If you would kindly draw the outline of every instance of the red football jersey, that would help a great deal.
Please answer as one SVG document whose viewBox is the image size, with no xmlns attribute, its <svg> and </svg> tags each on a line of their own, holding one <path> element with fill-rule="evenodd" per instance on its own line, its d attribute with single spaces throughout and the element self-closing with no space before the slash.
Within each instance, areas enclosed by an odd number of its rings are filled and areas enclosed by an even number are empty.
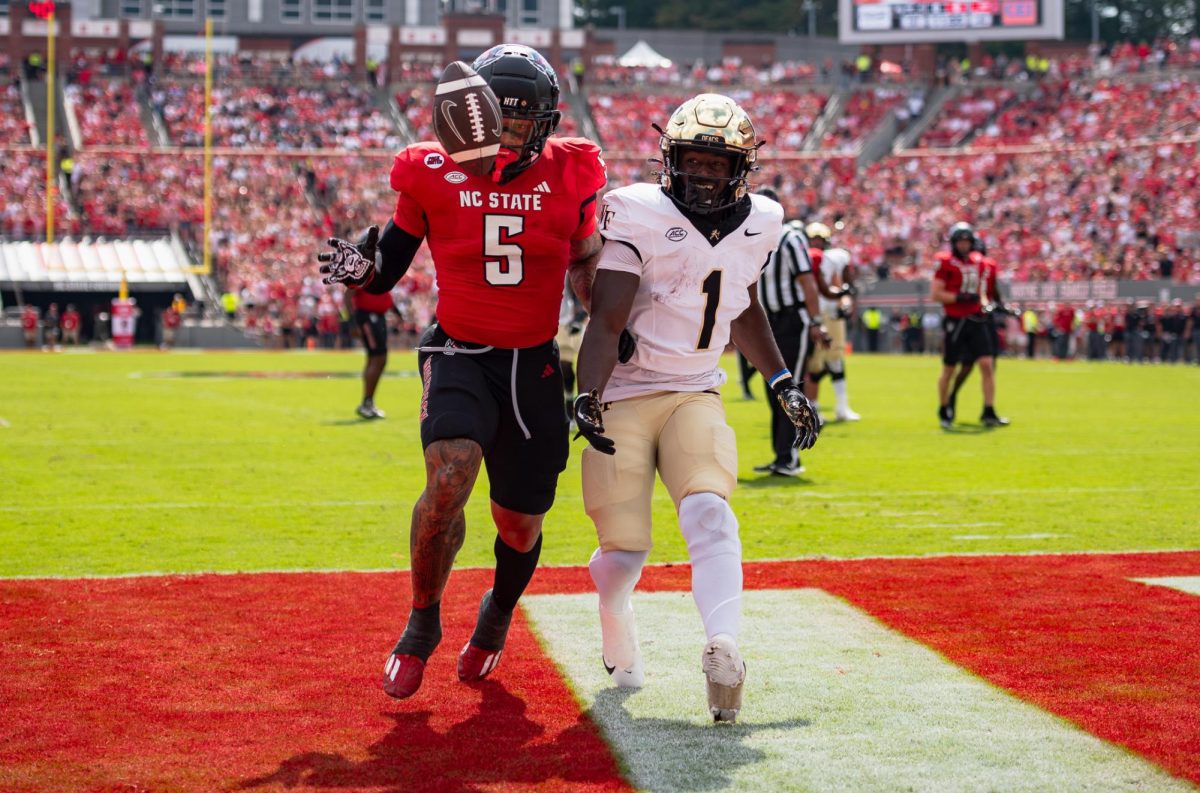
<svg viewBox="0 0 1200 793">
<path fill-rule="evenodd" d="M 472 176 L 458 169 L 438 143 L 413 144 L 396 156 L 390 183 L 399 194 L 394 215 L 396 225 L 410 234 L 426 237 L 433 259 L 438 289 L 437 321 L 452 338 L 505 348 L 531 347 L 550 341 L 557 333 L 562 290 L 571 241 L 587 238 L 595 229 L 595 195 L 606 183 L 605 165 L 595 144 L 580 138 L 550 138 L 535 163 L 507 184 L 498 185 L 489 177 Z"/>
<path fill-rule="evenodd" d="M 974 293 L 980 295 L 980 301 L 968 303 L 949 303 L 944 306 L 947 317 L 960 318 L 982 313 L 983 306 L 996 296 L 996 273 L 978 252 L 971 252 L 966 260 L 961 259 L 948 251 L 940 251 L 935 256 L 937 268 L 933 278 L 942 281 L 948 291 L 955 293 Z"/>
<path fill-rule="evenodd" d="M 361 289 L 351 289 L 351 296 L 352 305 L 357 310 L 378 313 L 386 313 L 394 308 L 394 302 L 390 293 L 380 294 L 374 294 Z"/>
<path fill-rule="evenodd" d="M 65 311 L 62 316 L 60 323 L 63 330 L 72 331 L 80 327 L 81 318 L 78 312 L 74 311 Z"/>
<path fill-rule="evenodd" d="M 32 310 L 28 309 L 22 313 L 22 328 L 27 331 L 36 330 L 39 324 L 39 318 L 36 309 Z"/>
</svg>

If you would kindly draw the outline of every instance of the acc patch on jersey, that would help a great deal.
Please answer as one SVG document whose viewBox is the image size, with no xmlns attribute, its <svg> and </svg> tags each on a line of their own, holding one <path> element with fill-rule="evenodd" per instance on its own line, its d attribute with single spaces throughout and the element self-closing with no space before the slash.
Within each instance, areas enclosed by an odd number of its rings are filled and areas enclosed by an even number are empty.
<svg viewBox="0 0 1200 793">
<path fill-rule="evenodd" d="M 445 67 L 435 93 L 433 126 L 436 137 L 451 159 L 466 172 L 480 176 L 486 176 L 491 173 L 499 149 L 502 127 L 502 114 L 497 99 L 485 80 L 463 61 L 454 61 Z"/>
</svg>

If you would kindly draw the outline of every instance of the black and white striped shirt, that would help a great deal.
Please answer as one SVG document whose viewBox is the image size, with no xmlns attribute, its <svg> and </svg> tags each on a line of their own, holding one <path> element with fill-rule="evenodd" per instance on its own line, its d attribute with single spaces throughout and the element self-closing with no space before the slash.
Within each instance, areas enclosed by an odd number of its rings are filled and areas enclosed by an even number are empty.
<svg viewBox="0 0 1200 793">
<path fill-rule="evenodd" d="M 798 277 L 813 270 L 808 251 L 808 239 L 802 230 L 786 227 L 776 250 L 768 259 L 760 275 L 758 283 L 758 295 L 760 303 L 769 314 L 789 309 L 803 310 L 805 303 L 804 293 L 796 281 Z"/>
</svg>

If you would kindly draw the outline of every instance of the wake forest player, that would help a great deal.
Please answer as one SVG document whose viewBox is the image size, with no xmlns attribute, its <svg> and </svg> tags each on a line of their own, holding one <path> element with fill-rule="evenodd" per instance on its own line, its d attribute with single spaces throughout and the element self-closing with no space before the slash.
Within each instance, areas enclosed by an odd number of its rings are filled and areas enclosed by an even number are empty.
<svg viewBox="0 0 1200 793">
<path fill-rule="evenodd" d="M 1008 420 L 998 416 L 994 410 L 996 338 L 992 325 L 991 311 L 994 298 L 998 294 L 995 269 L 989 267 L 981 254 L 974 249 L 976 239 L 972 227 L 963 221 L 952 226 L 949 236 L 950 250 L 936 253 L 936 270 L 931 287 L 931 299 L 945 306 L 945 323 L 943 367 L 938 383 L 939 407 L 939 422 L 943 428 L 949 428 L 955 420 L 955 411 L 951 401 L 951 389 L 957 366 L 969 367 L 977 363 L 981 375 L 984 405 L 980 423 L 989 427 L 1008 425 Z"/>
<path fill-rule="evenodd" d="M 490 86 L 504 113 L 497 166 L 490 176 L 471 175 L 459 170 L 439 143 L 418 143 L 396 155 L 390 182 L 398 194 L 394 213 L 378 240 L 379 255 L 342 240 L 331 240 L 335 253 L 325 254 L 327 281 L 343 281 L 375 293 L 387 293 L 405 272 L 423 238 L 429 242 L 439 289 L 436 322 L 421 339 L 418 359 L 423 381 L 420 426 L 426 466 L 426 485 L 413 510 L 410 541 L 413 596 L 408 625 L 385 665 L 384 691 L 395 698 L 409 697 L 419 689 L 428 658 L 441 641 L 440 601 L 456 554 L 465 539 L 464 507 L 483 464 L 490 480 L 491 512 L 497 528 L 495 585 L 483 595 L 475 632 L 458 657 L 458 678 L 468 682 L 486 677 L 498 664 L 514 608 L 534 572 L 540 552 L 542 520 L 554 501 L 558 474 L 565 468 L 569 443 L 561 374 L 555 344 L 564 279 L 569 269 L 575 290 L 586 303 L 600 239 L 595 229 L 594 195 L 605 185 L 605 168 L 597 146 L 580 138 L 549 138 L 558 123 L 559 84 L 551 67 L 537 51 L 518 45 L 499 45 L 481 55 L 472 67 Z"/>
<path fill-rule="evenodd" d="M 853 315 L 853 267 L 850 262 L 850 253 L 842 247 L 831 247 L 832 231 L 823 223 L 813 222 L 804 229 L 811 246 L 820 252 L 819 262 L 814 258 L 819 277 L 821 319 L 831 338 L 830 345 L 816 347 L 809 362 L 806 394 L 813 403 L 818 404 L 819 381 L 828 373 L 835 393 L 835 418 L 839 421 L 859 421 L 862 417 L 849 407 L 845 372 L 846 318 Z"/>
<path fill-rule="evenodd" d="M 746 668 L 737 646 L 741 609 L 742 571 L 738 522 L 727 501 L 737 479 L 736 444 L 717 389 L 726 379 L 719 359 L 730 338 L 765 377 L 793 423 L 799 448 L 811 448 L 819 430 L 815 414 L 783 362 L 757 297 L 758 274 L 781 236 L 782 208 L 775 201 L 747 194 L 747 178 L 757 158 L 758 145 L 751 121 L 740 107 L 724 96 L 702 93 L 676 109 L 661 137 L 661 186 L 637 184 L 614 190 L 605 197 L 600 224 L 605 241 L 592 290 L 592 314 L 580 351 L 574 419 L 589 443 L 582 460 L 584 505 L 596 528 L 600 545 L 588 565 L 599 592 L 603 662 L 619 687 L 640 687 L 644 679 L 630 598 L 651 547 L 651 496 L 657 469 L 674 502 L 692 566 L 692 589 L 706 635 L 700 663 L 706 677 L 710 712 L 717 721 L 734 721 L 740 708 Z M 631 360 L 618 366 L 618 338 L 627 324 L 637 343 Z"/>
</svg>

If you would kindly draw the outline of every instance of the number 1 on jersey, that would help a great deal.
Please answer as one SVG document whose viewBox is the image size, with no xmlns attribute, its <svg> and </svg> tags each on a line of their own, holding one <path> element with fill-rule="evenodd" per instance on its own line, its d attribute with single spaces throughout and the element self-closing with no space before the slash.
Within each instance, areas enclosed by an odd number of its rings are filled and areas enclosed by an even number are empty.
<svg viewBox="0 0 1200 793">
<path fill-rule="evenodd" d="M 518 286 L 523 280 L 523 249 L 519 244 L 503 241 L 523 232 L 524 218 L 520 216 L 500 215 L 484 215 L 484 234 L 485 280 L 490 284 L 496 286 Z"/>
<path fill-rule="evenodd" d="M 707 349 L 710 345 L 720 299 L 723 274 L 722 270 L 712 270 L 702 283 L 702 290 L 706 297 L 702 327 L 697 347 L 698 350 Z"/>
</svg>

